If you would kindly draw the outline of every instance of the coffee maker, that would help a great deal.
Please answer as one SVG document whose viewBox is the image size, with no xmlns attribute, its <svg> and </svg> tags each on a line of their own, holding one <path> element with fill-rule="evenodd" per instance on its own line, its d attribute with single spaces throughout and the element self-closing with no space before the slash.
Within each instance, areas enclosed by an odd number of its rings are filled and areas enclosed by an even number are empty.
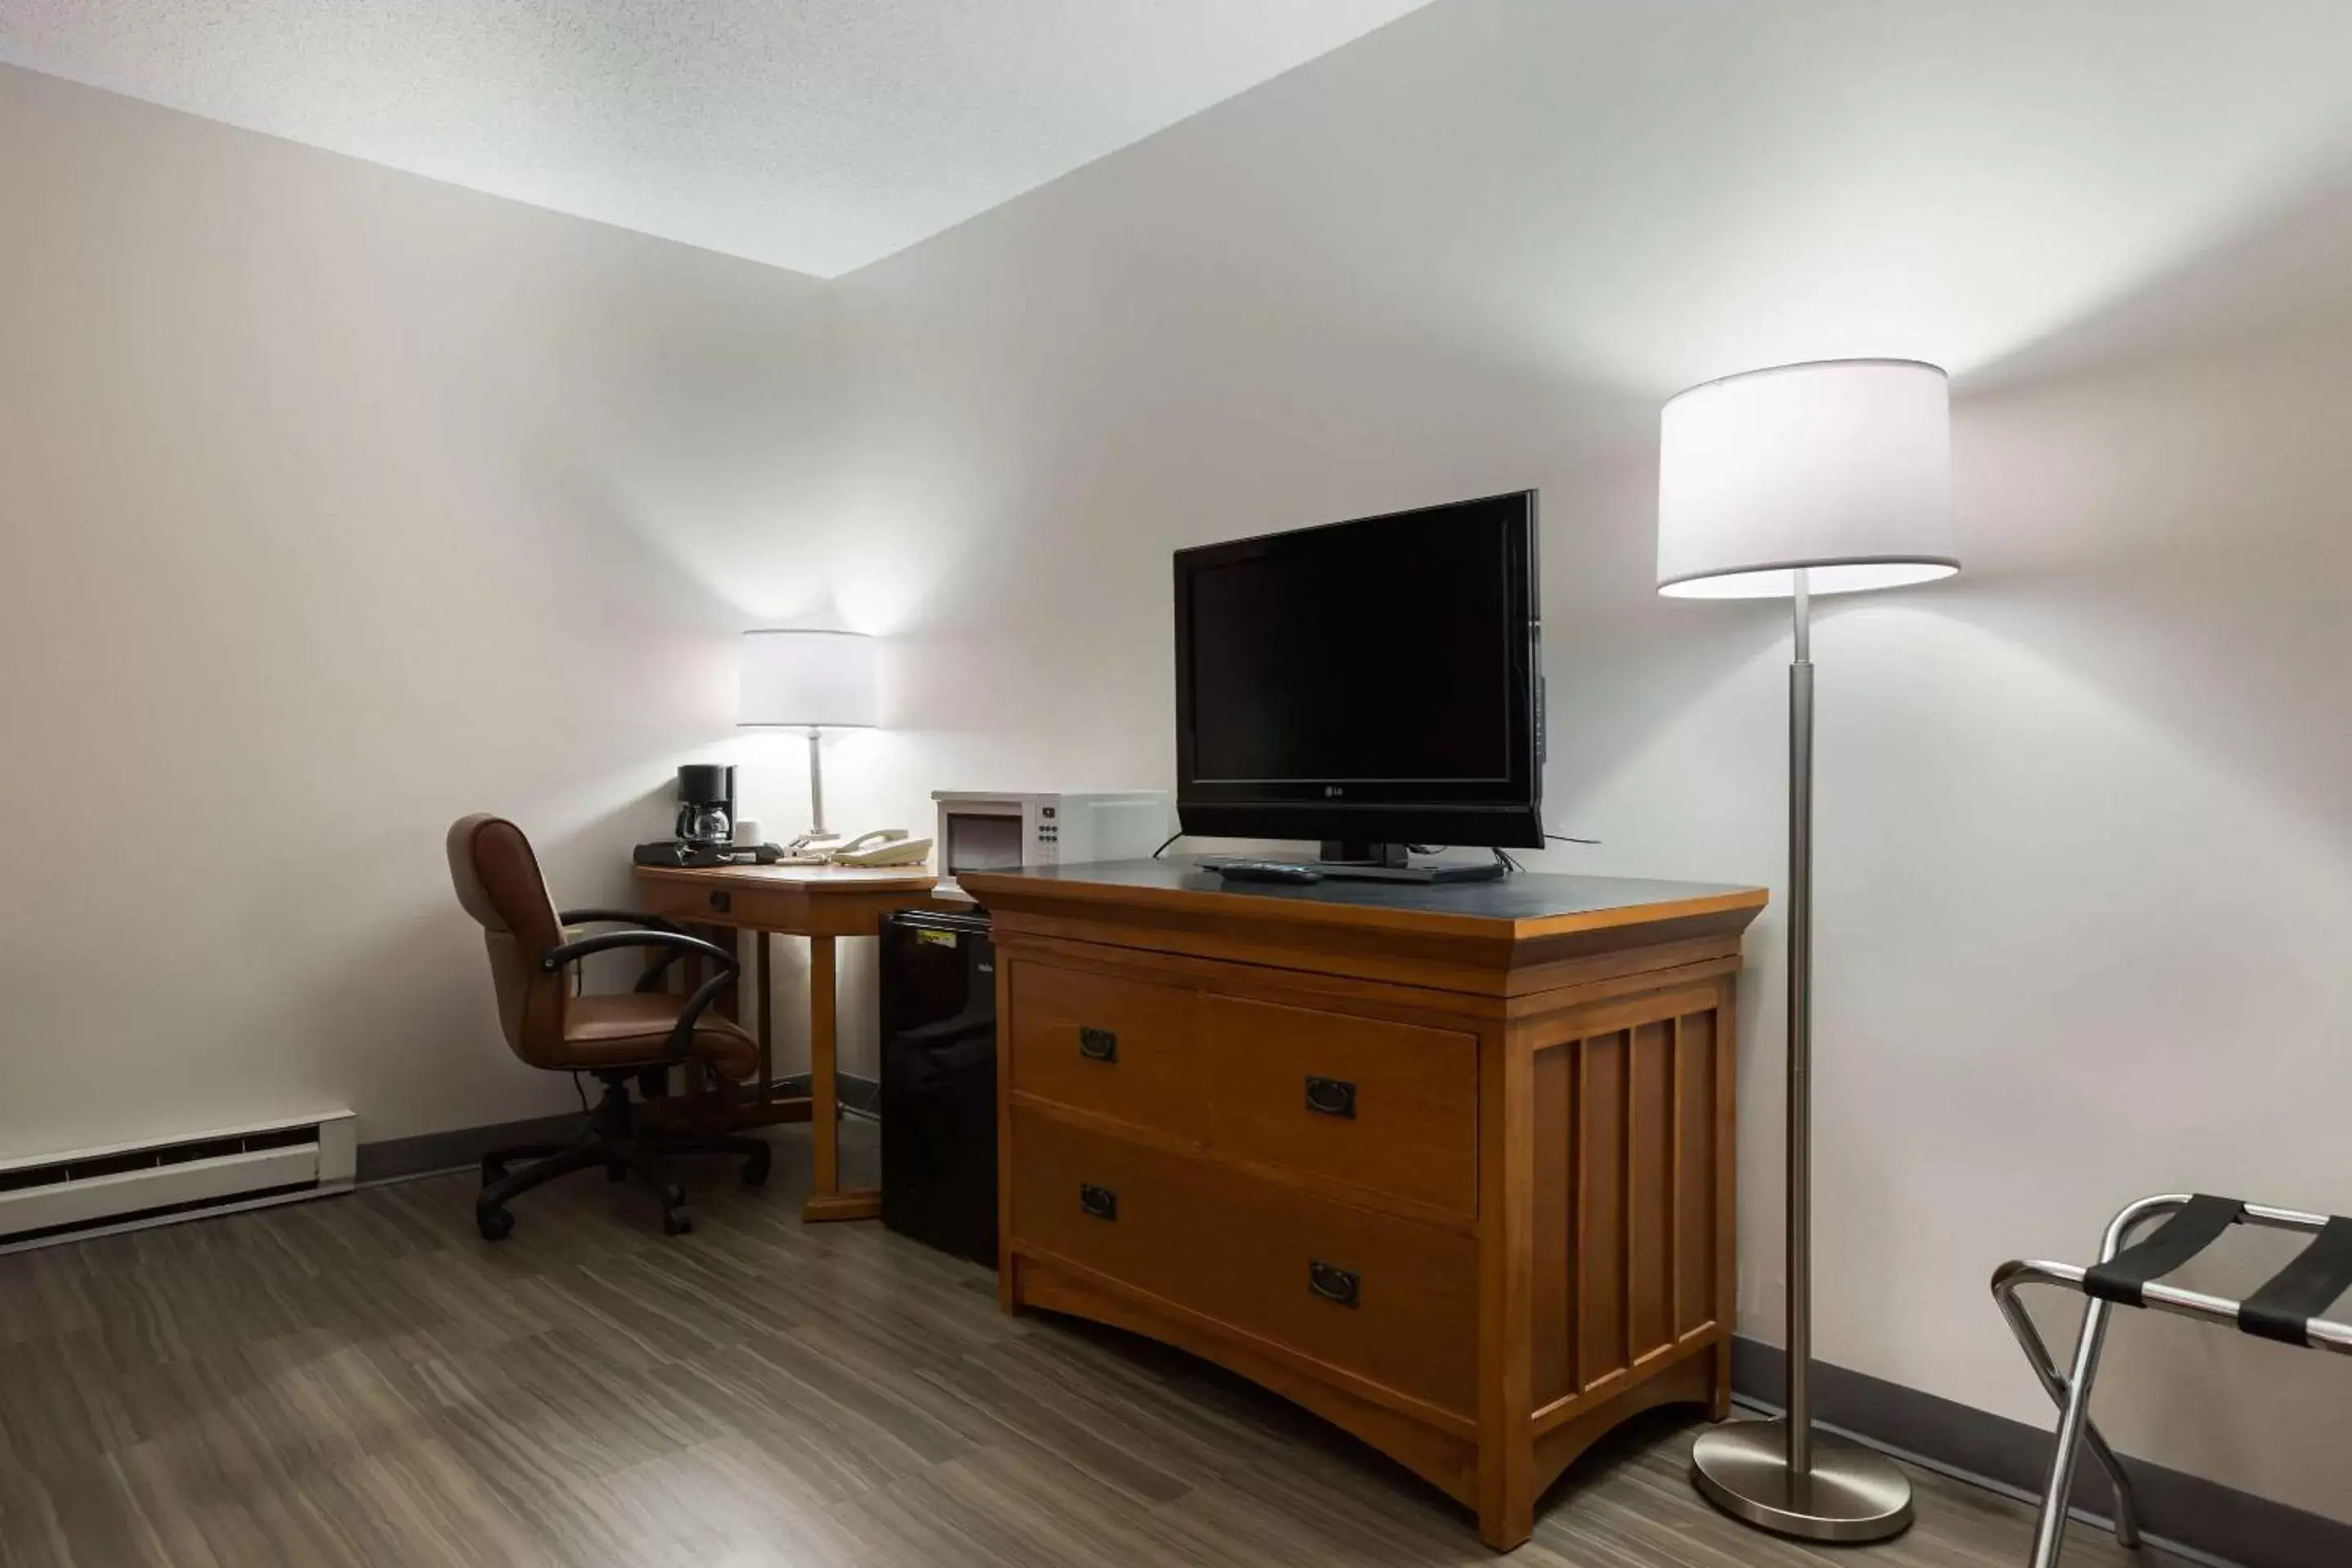
<svg viewBox="0 0 2352 1568">
<path fill-rule="evenodd" d="M 688 764 L 677 769 L 676 815 L 673 838 L 637 845 L 633 858 L 638 865 L 706 868 L 739 864 L 775 864 L 782 853 L 774 844 L 736 845 L 733 838 L 737 812 L 735 769 L 728 764 Z"/>
<path fill-rule="evenodd" d="M 675 839 L 690 848 L 717 849 L 731 844 L 736 810 L 735 768 L 730 765 L 691 764 L 678 768 L 677 788 L 678 804 L 675 829 Z"/>
</svg>

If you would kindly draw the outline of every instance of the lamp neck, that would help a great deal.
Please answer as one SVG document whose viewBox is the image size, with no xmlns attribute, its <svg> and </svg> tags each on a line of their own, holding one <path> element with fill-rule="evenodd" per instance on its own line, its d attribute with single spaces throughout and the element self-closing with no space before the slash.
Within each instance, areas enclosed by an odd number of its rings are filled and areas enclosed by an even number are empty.
<svg viewBox="0 0 2352 1568">
<path fill-rule="evenodd" d="M 1810 595 L 1808 569 L 1800 567 L 1793 572 L 1794 590 L 1792 597 L 1793 658 L 1798 662 L 1810 662 Z"/>
<path fill-rule="evenodd" d="M 808 759 L 811 801 L 811 836 L 815 837 L 827 836 L 824 821 L 821 756 L 821 727 L 811 725 L 807 736 Z"/>
</svg>

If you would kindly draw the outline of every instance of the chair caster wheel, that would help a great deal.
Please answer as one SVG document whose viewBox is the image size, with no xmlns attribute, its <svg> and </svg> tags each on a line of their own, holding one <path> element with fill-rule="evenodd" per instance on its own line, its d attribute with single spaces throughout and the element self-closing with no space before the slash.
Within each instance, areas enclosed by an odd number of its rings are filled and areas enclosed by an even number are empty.
<svg viewBox="0 0 2352 1568">
<path fill-rule="evenodd" d="M 513 1231 L 514 1218 L 511 1212 L 502 1207 L 478 1205 L 476 1218 L 479 1233 L 486 1241 L 496 1242 L 507 1238 Z"/>
<path fill-rule="evenodd" d="M 663 1218 L 663 1228 L 665 1235 L 673 1237 L 690 1233 L 694 1227 L 692 1215 L 681 1209 L 674 1209 L 665 1212 Z"/>
<path fill-rule="evenodd" d="M 752 1187 L 763 1187 L 769 1180 L 772 1161 L 769 1150 L 763 1145 L 759 1152 L 747 1158 L 740 1173 L 740 1179 L 743 1184 Z"/>
</svg>

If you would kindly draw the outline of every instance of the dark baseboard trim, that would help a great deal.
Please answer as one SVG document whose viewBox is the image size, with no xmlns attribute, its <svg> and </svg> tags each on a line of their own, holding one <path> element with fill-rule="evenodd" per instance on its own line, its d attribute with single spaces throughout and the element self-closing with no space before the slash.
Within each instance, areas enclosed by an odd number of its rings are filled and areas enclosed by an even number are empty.
<svg viewBox="0 0 2352 1568">
<path fill-rule="evenodd" d="M 483 1156 L 495 1149 L 535 1142 L 564 1142 L 582 1134 L 583 1115 L 576 1110 L 568 1113 L 359 1144 L 357 1149 L 356 1181 L 362 1184 L 397 1180 L 478 1164 Z"/>
<path fill-rule="evenodd" d="M 491 1150 L 532 1142 L 566 1142 L 582 1131 L 583 1114 L 575 1112 L 359 1144 L 355 1179 L 362 1184 L 392 1181 L 475 1165 Z M 836 1077 L 836 1093 L 845 1111 L 870 1118 L 878 1115 L 878 1083 L 872 1079 L 844 1073 Z M 809 1075 L 800 1074 L 778 1079 L 778 1089 L 784 1093 L 804 1095 L 809 1091 Z"/>
<path fill-rule="evenodd" d="M 2038 1499 L 2045 1483 L 2052 1438 L 2040 1428 L 1853 1371 L 1816 1362 L 1813 1381 L 1814 1410 L 1821 1424 L 2011 1494 Z M 2161 1545 L 2177 1545 L 2203 1559 L 2251 1568 L 2337 1568 L 2352 1561 L 2352 1526 L 2179 1471 L 2124 1457 L 2140 1504 L 2142 1531 Z M 1785 1352 L 1780 1347 L 1738 1337 L 1733 1344 L 1733 1384 L 1743 1402 L 1777 1410 L 1785 1391 Z M 2112 1495 L 2105 1476 L 2086 1453 L 2078 1468 L 2070 1506 L 2105 1523 L 2112 1517 Z"/>
</svg>

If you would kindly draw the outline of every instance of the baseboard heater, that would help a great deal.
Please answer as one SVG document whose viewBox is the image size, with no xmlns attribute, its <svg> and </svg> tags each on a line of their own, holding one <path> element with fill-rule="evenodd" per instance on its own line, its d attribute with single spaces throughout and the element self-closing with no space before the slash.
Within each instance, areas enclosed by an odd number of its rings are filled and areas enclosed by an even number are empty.
<svg viewBox="0 0 2352 1568">
<path fill-rule="evenodd" d="M 345 1191 L 354 1183 L 357 1119 L 347 1110 L 319 1116 L 139 1143 L 0 1161 L 0 1252 Z"/>
</svg>

